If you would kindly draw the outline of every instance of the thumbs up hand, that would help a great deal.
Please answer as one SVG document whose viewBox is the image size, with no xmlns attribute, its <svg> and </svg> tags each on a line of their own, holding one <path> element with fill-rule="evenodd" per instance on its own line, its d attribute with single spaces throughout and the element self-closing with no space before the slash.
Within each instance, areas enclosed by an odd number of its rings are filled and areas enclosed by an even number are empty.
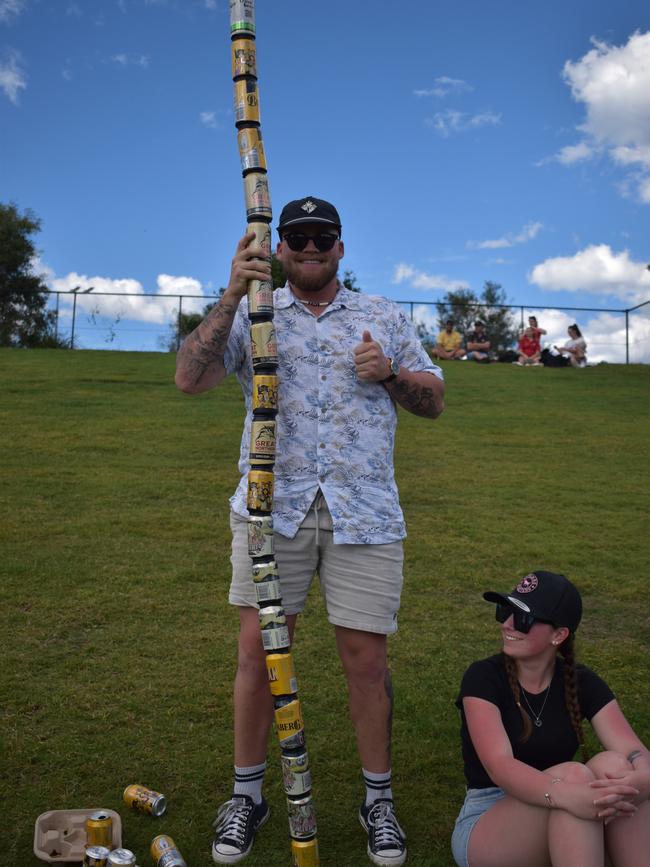
<svg viewBox="0 0 650 867">
<path fill-rule="evenodd" d="M 360 380 L 368 382 L 379 382 L 390 375 L 390 364 L 379 343 L 373 339 L 369 330 L 363 330 L 362 341 L 353 350 L 357 376 Z"/>
</svg>

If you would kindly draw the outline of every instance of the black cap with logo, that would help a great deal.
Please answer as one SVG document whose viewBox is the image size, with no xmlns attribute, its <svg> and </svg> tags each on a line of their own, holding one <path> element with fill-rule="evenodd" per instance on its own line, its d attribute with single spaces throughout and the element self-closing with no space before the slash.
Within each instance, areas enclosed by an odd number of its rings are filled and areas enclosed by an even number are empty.
<svg viewBox="0 0 650 867">
<path fill-rule="evenodd" d="M 487 601 L 513 606 L 530 613 L 541 620 L 547 621 L 559 626 L 565 626 L 574 633 L 580 622 L 582 614 L 582 603 L 579 591 L 564 575 L 545 571 L 536 571 L 525 575 L 510 594 L 504 594 L 491 591 L 482 594 Z"/>
<path fill-rule="evenodd" d="M 340 231 L 341 223 L 339 215 L 335 207 L 330 202 L 311 196 L 292 201 L 285 205 L 281 213 L 277 229 L 280 234 L 286 227 L 303 223 L 322 223 L 334 226 Z"/>
</svg>

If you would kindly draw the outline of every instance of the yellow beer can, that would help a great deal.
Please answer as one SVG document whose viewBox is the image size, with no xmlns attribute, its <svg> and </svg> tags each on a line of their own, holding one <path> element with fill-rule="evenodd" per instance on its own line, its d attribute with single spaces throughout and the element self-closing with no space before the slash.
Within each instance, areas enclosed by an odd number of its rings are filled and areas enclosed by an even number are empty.
<svg viewBox="0 0 650 867">
<path fill-rule="evenodd" d="M 266 664 L 270 688 L 273 695 L 289 695 L 297 692 L 297 681 L 293 657 L 292 653 L 268 653 L 266 657 Z"/>
<path fill-rule="evenodd" d="M 246 214 L 248 219 L 262 218 L 272 220 L 272 212 L 268 176 L 263 172 L 256 170 L 248 173 L 244 178 L 244 187 Z"/>
<path fill-rule="evenodd" d="M 278 359 L 278 349 L 275 329 L 272 321 L 254 322 L 250 327 L 250 334 L 252 363 L 254 370 L 271 365 L 277 365 Z"/>
<path fill-rule="evenodd" d="M 235 123 L 248 122 L 260 123 L 259 102 L 259 95 L 257 83 L 255 79 L 246 78 L 234 81 L 234 105 Z"/>
<path fill-rule="evenodd" d="M 295 839 L 301 839 L 313 837 L 317 833 L 315 806 L 314 806 L 311 795 L 295 800 L 287 797 L 288 814 L 291 837 Z"/>
<path fill-rule="evenodd" d="M 262 248 L 264 257 L 270 260 L 272 253 L 272 231 L 269 223 L 261 221 L 252 221 L 246 225 L 246 234 L 254 232 L 255 236 L 254 244 Z"/>
<path fill-rule="evenodd" d="M 178 849 L 173 839 L 167 835 L 159 835 L 152 841 L 150 849 L 151 855 L 157 867 L 187 867 L 186 863 Z"/>
<path fill-rule="evenodd" d="M 267 167 L 265 153 L 260 129 L 256 127 L 246 127 L 238 131 L 238 144 L 242 171 L 247 171 L 253 169 L 261 169 L 266 170 Z"/>
<path fill-rule="evenodd" d="M 113 821 L 111 815 L 104 810 L 99 810 L 92 813 L 85 821 L 85 826 L 87 842 L 87 846 L 98 846 L 112 848 L 112 829 Z"/>
<path fill-rule="evenodd" d="M 265 419 L 261 420 L 253 420 L 251 426 L 250 462 L 255 465 L 274 464 L 276 453 L 276 421 L 272 419 Z M 271 481 L 271 498 L 273 489 L 272 480 Z"/>
<path fill-rule="evenodd" d="M 291 843 L 292 859 L 292 867 L 320 867 L 318 844 L 316 839 L 305 841 L 292 839 Z"/>
<path fill-rule="evenodd" d="M 232 41 L 232 74 L 233 78 L 246 75 L 257 77 L 256 58 L 256 47 L 254 39 L 239 38 Z"/>
<path fill-rule="evenodd" d="M 248 483 L 247 506 L 250 512 L 269 512 L 272 510 L 274 477 L 273 473 L 262 470 L 250 470 L 248 476 Z"/>
<path fill-rule="evenodd" d="M 253 379 L 252 402 L 252 407 L 255 412 L 259 410 L 273 412 L 277 410 L 278 406 L 278 379 L 277 375 L 272 375 L 254 374 Z"/>
<path fill-rule="evenodd" d="M 278 739 L 282 749 L 290 750 L 305 747 L 305 734 L 300 702 L 298 698 L 277 699 L 274 715 Z"/>
<path fill-rule="evenodd" d="M 157 817 L 161 816 L 166 810 L 167 801 L 166 796 L 145 786 L 137 784 L 128 785 L 123 794 L 123 800 L 126 805 L 139 812 Z"/>
<path fill-rule="evenodd" d="M 274 308 L 273 297 L 273 284 L 271 280 L 266 281 L 254 280 L 250 280 L 248 286 L 248 291 L 247 295 L 248 305 L 248 314 L 251 321 L 259 318 L 273 316 Z"/>
<path fill-rule="evenodd" d="M 257 516 L 251 515 L 248 520 L 247 528 L 248 534 L 248 548 L 249 556 L 253 558 L 267 558 L 272 556 L 274 552 L 273 529 L 273 520 L 271 515 Z"/>
</svg>

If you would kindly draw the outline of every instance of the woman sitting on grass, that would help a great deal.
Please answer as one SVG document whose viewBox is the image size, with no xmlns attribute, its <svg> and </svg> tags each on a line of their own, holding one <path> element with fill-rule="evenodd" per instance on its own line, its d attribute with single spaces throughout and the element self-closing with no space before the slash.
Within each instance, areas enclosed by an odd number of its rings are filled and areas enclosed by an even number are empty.
<svg viewBox="0 0 650 867">
<path fill-rule="evenodd" d="M 575 663 L 574 635 L 581 618 L 582 602 L 576 587 L 562 575 L 540 571 L 525 576 L 511 594 L 485 593 L 483 598 L 495 603 L 503 644 L 502 653 L 474 663 L 465 671 L 457 704 L 462 714 L 462 748 L 468 791 L 453 832 L 452 849 L 457 865 L 465 867 L 604 867 L 606 847 L 614 867 L 639 867 L 650 864 L 650 755 L 630 726 L 607 684 L 587 667 Z M 588 718 L 605 751 L 587 760 L 582 733 L 582 718 Z M 584 763 L 572 759 L 580 744 Z"/>
<path fill-rule="evenodd" d="M 586 353 L 587 345 L 585 340 L 577 324 L 574 324 L 568 327 L 569 340 L 561 347 L 555 346 L 554 348 L 563 356 L 567 357 L 570 364 L 575 367 L 585 367 L 587 363 Z"/>
</svg>

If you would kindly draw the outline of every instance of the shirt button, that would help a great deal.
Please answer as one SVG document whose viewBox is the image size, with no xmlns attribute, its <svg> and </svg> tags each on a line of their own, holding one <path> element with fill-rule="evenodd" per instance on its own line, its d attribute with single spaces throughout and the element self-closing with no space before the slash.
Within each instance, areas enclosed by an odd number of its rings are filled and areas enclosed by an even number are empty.
<svg viewBox="0 0 650 867">
<path fill-rule="evenodd" d="M 321 374 L 321 380 L 324 381 L 325 381 L 327 377 L 326 376 L 324 373 L 322 376 Z"/>
<path fill-rule="evenodd" d="M 320 443 L 319 447 L 322 449 L 326 448 L 325 447 L 325 443 Z"/>
</svg>

